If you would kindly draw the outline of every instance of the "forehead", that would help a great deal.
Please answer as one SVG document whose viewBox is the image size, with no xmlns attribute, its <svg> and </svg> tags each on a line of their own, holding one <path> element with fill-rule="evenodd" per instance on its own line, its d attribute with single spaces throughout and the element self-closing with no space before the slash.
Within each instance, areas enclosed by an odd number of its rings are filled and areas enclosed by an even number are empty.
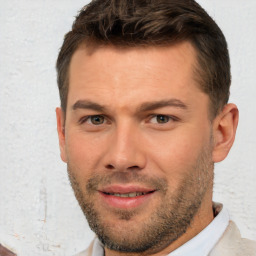
<svg viewBox="0 0 256 256">
<path fill-rule="evenodd" d="M 196 64 L 196 53 L 192 45 L 188 41 L 171 46 L 161 47 L 148 47 L 118 48 L 109 46 L 97 47 L 91 49 L 83 45 L 78 48 L 71 59 L 69 74 L 69 84 L 68 105 L 73 104 L 84 97 L 94 101 L 100 101 L 104 104 L 115 104 L 123 105 L 128 104 L 132 101 L 134 106 L 141 103 L 142 99 L 153 100 L 161 100 L 168 95 L 168 97 L 178 97 L 189 98 L 192 94 L 201 93 L 195 79 L 194 68 Z"/>
</svg>

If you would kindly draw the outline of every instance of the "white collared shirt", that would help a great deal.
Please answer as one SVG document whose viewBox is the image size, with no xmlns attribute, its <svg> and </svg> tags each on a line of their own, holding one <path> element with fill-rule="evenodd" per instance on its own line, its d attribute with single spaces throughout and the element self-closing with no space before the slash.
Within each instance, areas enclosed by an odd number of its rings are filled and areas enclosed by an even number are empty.
<svg viewBox="0 0 256 256">
<path fill-rule="evenodd" d="M 207 256 L 216 244 L 223 234 L 227 227 L 229 222 L 229 215 L 227 210 L 223 207 L 218 214 L 209 225 L 198 234 L 190 240 L 166 256 L 187 256 L 185 255 L 194 256 Z M 97 238 L 94 244 L 92 256 L 104 256 L 104 249 Z"/>
</svg>

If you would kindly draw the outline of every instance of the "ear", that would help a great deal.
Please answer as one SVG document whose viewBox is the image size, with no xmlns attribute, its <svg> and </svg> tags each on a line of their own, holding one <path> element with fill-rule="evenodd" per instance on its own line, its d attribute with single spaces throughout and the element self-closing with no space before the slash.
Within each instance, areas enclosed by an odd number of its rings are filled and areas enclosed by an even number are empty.
<svg viewBox="0 0 256 256">
<path fill-rule="evenodd" d="M 223 109 L 219 115 L 214 119 L 213 124 L 213 129 L 214 147 L 212 155 L 212 158 L 213 162 L 219 162 L 225 159 L 229 152 L 233 144 L 235 138 L 238 122 L 239 116 L 239 112 L 236 105 L 234 104 L 227 104 Z"/>
<path fill-rule="evenodd" d="M 64 113 L 61 108 L 56 108 L 56 112 L 57 126 L 58 137 L 59 139 L 60 155 L 63 162 L 67 162 L 66 152 L 65 135 L 65 120 Z"/>
</svg>

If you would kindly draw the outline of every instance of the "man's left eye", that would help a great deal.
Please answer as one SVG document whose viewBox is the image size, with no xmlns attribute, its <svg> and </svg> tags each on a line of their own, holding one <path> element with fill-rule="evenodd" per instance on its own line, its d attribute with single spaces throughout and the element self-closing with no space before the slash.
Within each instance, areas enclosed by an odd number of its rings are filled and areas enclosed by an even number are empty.
<svg viewBox="0 0 256 256">
<path fill-rule="evenodd" d="M 157 116 L 153 116 L 151 119 L 151 121 L 152 123 L 163 124 L 167 123 L 171 120 L 173 119 L 169 116 L 165 115 L 155 115 Z"/>
</svg>

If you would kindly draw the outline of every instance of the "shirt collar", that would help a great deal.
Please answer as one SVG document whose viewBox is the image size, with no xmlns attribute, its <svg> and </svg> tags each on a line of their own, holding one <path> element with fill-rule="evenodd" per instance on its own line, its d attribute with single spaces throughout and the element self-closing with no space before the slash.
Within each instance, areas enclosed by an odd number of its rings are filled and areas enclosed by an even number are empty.
<svg viewBox="0 0 256 256">
<path fill-rule="evenodd" d="M 229 216 L 228 212 L 222 204 L 213 203 L 213 208 L 215 217 L 211 223 L 197 235 L 177 249 L 169 254 L 167 256 L 182 256 L 186 255 L 195 256 L 204 256 L 208 255 L 215 245 L 219 240 L 223 234 L 228 225 L 229 221 Z M 102 245 L 98 239 L 96 239 L 93 247 L 93 251 L 92 256 L 104 256 L 104 249 Z"/>
<path fill-rule="evenodd" d="M 190 240 L 174 251 L 167 256 L 182 256 L 186 255 L 195 256 L 205 256 L 209 254 L 221 237 L 226 229 L 229 223 L 229 215 L 227 210 L 220 204 L 214 203 L 213 205 L 215 218 L 213 220 L 209 225 L 198 234 Z"/>
</svg>

